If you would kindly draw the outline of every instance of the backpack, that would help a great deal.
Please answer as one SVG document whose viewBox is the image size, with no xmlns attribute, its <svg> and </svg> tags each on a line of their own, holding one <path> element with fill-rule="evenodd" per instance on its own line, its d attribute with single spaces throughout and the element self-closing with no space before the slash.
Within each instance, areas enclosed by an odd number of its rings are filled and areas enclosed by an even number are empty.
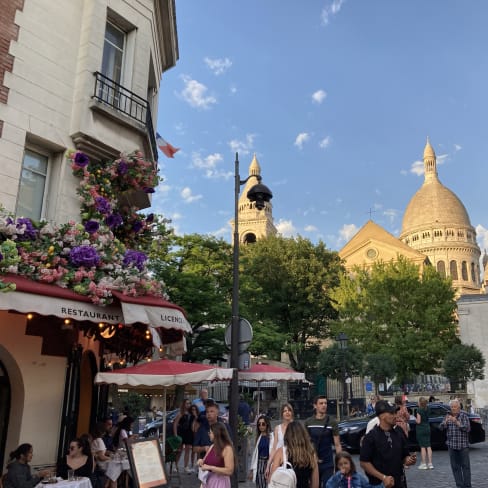
<svg viewBox="0 0 488 488">
<path fill-rule="evenodd" d="M 268 488 L 296 488 L 297 482 L 296 474 L 291 464 L 287 460 L 286 452 L 286 448 L 283 446 L 283 464 L 274 471 L 271 476 L 268 484 Z"/>
</svg>

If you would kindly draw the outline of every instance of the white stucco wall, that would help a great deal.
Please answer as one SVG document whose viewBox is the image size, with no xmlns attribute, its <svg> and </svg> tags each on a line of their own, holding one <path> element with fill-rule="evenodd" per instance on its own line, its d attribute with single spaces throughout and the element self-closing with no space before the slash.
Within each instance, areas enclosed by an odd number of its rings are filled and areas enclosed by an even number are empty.
<svg viewBox="0 0 488 488">
<path fill-rule="evenodd" d="M 469 345 L 473 344 L 482 351 L 486 362 L 485 371 L 485 379 L 476 381 L 468 385 L 468 395 L 472 397 L 475 407 L 488 407 L 488 305 L 488 295 L 464 295 L 458 301 L 458 309 L 460 336 L 461 342 Z"/>
<path fill-rule="evenodd" d="M 55 463 L 60 426 L 66 368 L 66 358 L 41 355 L 42 337 L 25 335 L 26 320 L 24 315 L 0 311 L 0 358 L 7 370 L 9 376 L 12 392 L 12 399 L 6 449 L 7 455 L 21 443 L 26 442 L 33 444 L 34 450 L 33 464 Z"/>
</svg>

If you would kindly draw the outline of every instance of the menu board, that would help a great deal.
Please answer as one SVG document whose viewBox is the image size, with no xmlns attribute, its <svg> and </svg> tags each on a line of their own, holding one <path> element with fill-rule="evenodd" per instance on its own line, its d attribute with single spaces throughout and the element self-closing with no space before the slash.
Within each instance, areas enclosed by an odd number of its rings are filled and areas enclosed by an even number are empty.
<svg viewBox="0 0 488 488">
<path fill-rule="evenodd" d="M 128 454 L 134 480 L 138 488 L 151 488 L 166 485 L 167 480 L 164 468 L 164 464 L 158 439 L 146 439 L 138 440 L 128 440 Z"/>
</svg>

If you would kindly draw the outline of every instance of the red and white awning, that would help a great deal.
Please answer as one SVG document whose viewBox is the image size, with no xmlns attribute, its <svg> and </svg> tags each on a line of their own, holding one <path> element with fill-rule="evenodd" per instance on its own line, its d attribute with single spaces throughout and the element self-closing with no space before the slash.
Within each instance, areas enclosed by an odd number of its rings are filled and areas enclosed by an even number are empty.
<svg viewBox="0 0 488 488">
<path fill-rule="evenodd" d="M 98 306 L 92 303 L 88 297 L 77 294 L 70 290 L 54 285 L 36 282 L 17 275 L 9 275 L 1 278 L 5 281 L 15 283 L 16 290 L 0 294 L 0 310 L 11 310 L 23 313 L 36 313 L 40 315 L 52 315 L 60 318 L 81 321 L 102 322 L 112 324 L 126 324 L 143 323 L 155 329 L 160 328 L 179 330 L 183 333 L 191 333 L 191 327 L 186 318 L 182 308 L 159 297 L 130 297 L 118 292 L 112 292 L 115 298 L 114 303 L 108 306 Z"/>
</svg>

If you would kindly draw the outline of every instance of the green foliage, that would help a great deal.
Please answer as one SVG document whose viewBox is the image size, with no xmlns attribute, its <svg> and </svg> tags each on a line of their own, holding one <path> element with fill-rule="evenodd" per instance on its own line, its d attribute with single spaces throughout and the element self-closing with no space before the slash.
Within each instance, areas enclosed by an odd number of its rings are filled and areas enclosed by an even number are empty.
<svg viewBox="0 0 488 488">
<path fill-rule="evenodd" d="M 193 234 L 183 236 L 171 235 L 158 246 L 154 246 L 151 255 L 150 267 L 156 277 L 165 282 L 169 296 L 176 303 L 184 308 L 187 313 L 189 322 L 195 332 L 193 336 L 187 337 L 188 352 L 184 360 L 197 360 L 223 357 L 225 350 L 223 330 L 206 331 L 199 337 L 202 326 L 229 323 L 231 315 L 232 268 L 232 247 L 223 240 L 210 236 Z M 209 344 L 205 345 L 203 336 L 207 337 Z M 209 348 L 205 358 L 204 346 Z"/>
<path fill-rule="evenodd" d="M 396 365 L 392 357 L 383 353 L 380 352 L 368 354 L 365 358 L 364 374 L 370 377 L 375 384 L 376 393 L 378 393 L 378 385 L 381 383 L 386 383 L 387 378 L 394 378 L 396 375 Z"/>
<path fill-rule="evenodd" d="M 280 360 L 281 349 L 286 340 L 286 334 L 281 332 L 278 325 L 269 320 L 256 320 L 252 322 L 253 334 L 253 339 L 248 349 L 249 352 L 255 356 L 265 356 L 269 359 Z"/>
<path fill-rule="evenodd" d="M 400 256 L 397 262 L 385 263 L 381 262 L 374 264 L 371 270 L 356 268 L 353 275 L 342 275 L 339 288 L 333 293 L 341 319 L 331 328 L 337 333 L 342 330 L 355 342 L 359 345 L 365 354 L 380 353 L 394 360 L 399 379 L 403 381 L 415 374 L 437 372 L 447 352 L 456 340 L 456 324 L 454 315 L 456 304 L 450 280 L 442 278 L 431 266 L 426 266 L 421 275 L 417 266 Z"/>
<path fill-rule="evenodd" d="M 319 356 L 319 372 L 325 376 L 333 379 L 340 380 L 342 379 L 344 369 L 349 376 L 359 375 L 362 374 L 363 364 L 362 354 L 357 345 L 349 344 L 347 349 L 340 349 L 339 344 L 335 343 L 322 351 Z"/>
<path fill-rule="evenodd" d="M 328 250 L 322 241 L 316 245 L 301 237 L 292 238 L 270 237 L 250 245 L 241 247 L 241 285 L 240 290 L 242 314 L 253 324 L 262 322 L 266 324 L 273 323 L 276 331 L 284 335 L 286 343 L 275 343 L 274 351 L 284 350 L 288 353 L 292 367 L 300 371 L 314 371 L 317 366 L 317 357 L 310 358 L 310 340 L 326 338 L 329 333 L 329 321 L 338 317 L 330 296 L 330 290 L 339 284 L 339 276 L 342 266 L 337 253 Z"/>
<path fill-rule="evenodd" d="M 135 392 L 128 392 L 119 394 L 119 398 L 114 402 L 114 406 L 121 412 L 126 411 L 130 417 L 136 418 L 143 412 L 148 409 L 148 404 L 149 402 L 147 398 L 140 394 Z"/>
<path fill-rule="evenodd" d="M 482 380 L 484 377 L 485 360 L 481 351 L 475 345 L 455 344 L 449 351 L 446 356 L 444 362 L 444 372 L 451 382 L 451 387 L 453 390 L 457 386 L 464 388 L 467 381 Z"/>
</svg>

